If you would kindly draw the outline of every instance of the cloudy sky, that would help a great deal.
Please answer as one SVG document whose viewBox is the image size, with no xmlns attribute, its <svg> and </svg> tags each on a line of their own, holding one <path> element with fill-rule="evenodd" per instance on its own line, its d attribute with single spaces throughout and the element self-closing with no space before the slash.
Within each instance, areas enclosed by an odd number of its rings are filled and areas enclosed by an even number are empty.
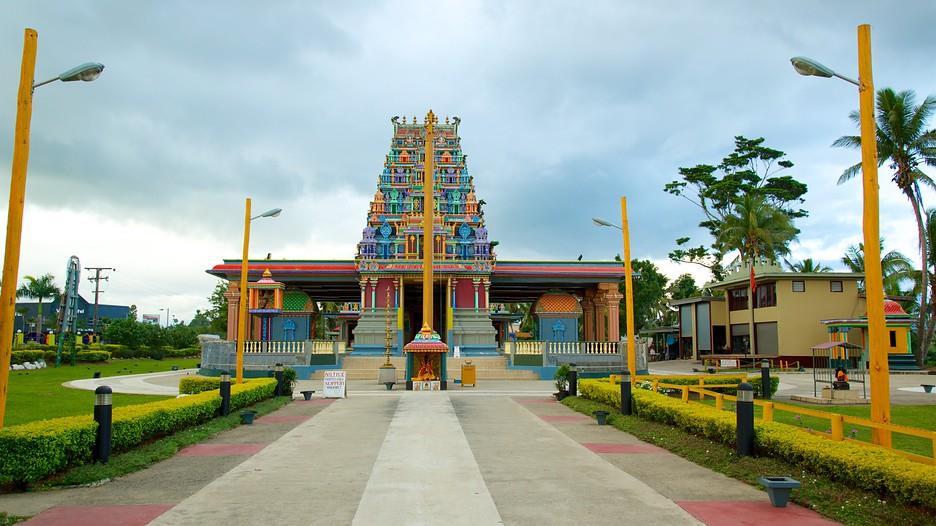
<svg viewBox="0 0 936 526">
<path fill-rule="evenodd" d="M 655 259 L 671 276 L 701 269 L 679 268 L 665 261 L 676 237 L 689 234 L 702 241 L 697 209 L 662 190 L 682 166 L 717 162 L 733 148 L 733 136 L 765 137 L 769 146 L 785 151 L 796 166 L 788 173 L 807 183 L 810 217 L 797 223 L 803 231 L 793 258 L 812 257 L 836 268 L 844 248 L 860 240 L 860 182 L 835 186 L 842 169 L 859 161 L 859 152 L 829 148 L 835 137 L 856 132 L 846 115 L 858 105 L 856 89 L 843 81 L 798 77 L 788 63 L 791 55 L 811 56 L 848 76 L 857 76 L 856 25 L 871 23 L 876 87 L 915 90 L 920 97 L 936 93 L 936 41 L 930 38 L 936 7 L 932 2 L 906 2 L 898 10 L 883 2 L 669 2 L 317 2 L 49 1 L 0 2 L 0 166 L 9 167 L 23 28 L 40 32 L 36 80 L 52 77 L 78 63 L 97 60 L 107 67 L 96 83 L 51 84 L 36 90 L 20 275 L 54 273 L 61 282 L 69 255 L 79 255 L 84 266 L 116 266 L 101 302 L 138 305 L 142 314 L 167 308 L 184 320 L 205 305 L 216 280 L 203 272 L 225 257 L 239 258 L 244 197 L 253 197 L 254 211 L 283 207 L 281 217 L 253 223 L 252 257 L 351 259 L 389 142 L 392 115 L 422 116 L 431 107 L 438 115 L 460 115 L 463 146 L 501 259 L 608 259 L 621 250 L 617 232 L 592 226 L 590 217 L 619 218 L 618 197 L 628 195 L 633 257 Z M 882 171 L 881 228 L 888 248 L 916 252 L 910 207 L 892 187 L 886 169 Z M 10 171 L 0 169 L 0 189 L 6 197 Z M 92 296 L 85 272 L 80 292 Z"/>
</svg>

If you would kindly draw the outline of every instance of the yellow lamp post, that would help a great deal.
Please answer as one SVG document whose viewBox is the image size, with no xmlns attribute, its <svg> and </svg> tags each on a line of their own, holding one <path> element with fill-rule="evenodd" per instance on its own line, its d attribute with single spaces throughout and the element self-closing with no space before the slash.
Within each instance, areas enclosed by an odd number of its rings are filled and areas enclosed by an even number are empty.
<svg viewBox="0 0 936 526">
<path fill-rule="evenodd" d="M 2 278 L 0 289 L 0 428 L 4 421 L 12 347 L 16 288 L 21 245 L 23 212 L 25 201 L 25 191 L 29 151 L 29 141 L 33 90 L 37 87 L 59 80 L 65 82 L 80 80 L 94 81 L 104 69 L 103 65 L 95 63 L 86 63 L 71 69 L 51 79 L 34 84 L 34 75 L 38 35 L 35 30 L 27 28 L 24 32 L 24 40 L 20 82 L 18 93 L 10 192 Z"/>
<path fill-rule="evenodd" d="M 599 218 L 593 218 L 593 222 L 598 225 L 619 229 L 622 233 L 624 256 L 623 254 L 625 273 L 625 299 L 627 342 L 627 362 L 629 372 L 632 378 L 636 376 L 636 360 L 633 305 L 633 291 L 632 268 L 630 252 L 626 197 L 621 196 L 621 209 L 622 227 Z"/>
<path fill-rule="evenodd" d="M 244 233 L 239 288 L 239 297 L 237 327 L 236 356 L 236 384 L 243 384 L 243 357 L 245 342 L 248 294 L 247 295 L 248 259 L 250 228 L 250 224 L 252 220 L 265 217 L 276 217 L 283 211 L 278 207 L 251 218 L 251 199 L 246 197 L 245 208 Z"/>
<path fill-rule="evenodd" d="M 791 62 L 798 73 L 808 76 L 830 77 L 834 76 L 858 86 L 860 102 L 860 119 L 863 185 L 863 225 L 865 284 L 867 304 L 871 393 L 871 421 L 890 424 L 889 379 L 884 312 L 884 298 L 879 241 L 879 209 L 875 109 L 871 54 L 870 25 L 864 24 L 857 27 L 859 81 L 848 78 L 813 60 L 803 57 L 794 57 Z M 886 430 L 874 430 L 872 438 L 875 443 L 889 447 L 891 443 L 891 433 Z"/>
</svg>

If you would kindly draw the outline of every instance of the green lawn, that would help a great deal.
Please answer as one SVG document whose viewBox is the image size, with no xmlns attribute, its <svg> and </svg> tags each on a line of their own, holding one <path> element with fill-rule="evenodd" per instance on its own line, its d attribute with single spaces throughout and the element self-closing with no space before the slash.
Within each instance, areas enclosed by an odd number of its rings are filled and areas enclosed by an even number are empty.
<svg viewBox="0 0 936 526">
<path fill-rule="evenodd" d="M 94 392 L 68 388 L 61 384 L 73 380 L 91 378 L 94 372 L 100 371 L 103 377 L 164 371 L 169 371 L 174 364 L 181 369 L 194 367 L 200 358 L 168 358 L 161 361 L 146 359 L 113 360 L 109 363 L 93 364 L 64 365 L 58 368 L 50 368 L 28 371 L 10 371 L 6 416 L 4 422 L 6 426 L 59 417 L 86 414 L 93 414 Z M 164 399 L 167 397 L 146 395 L 115 394 L 112 399 L 115 406 L 131 405 Z"/>
<path fill-rule="evenodd" d="M 891 407 L 891 417 L 894 424 L 936 431 L 936 405 L 896 405 Z M 822 432 L 831 432 L 828 419 L 809 416 L 802 416 L 775 409 L 774 421 Z M 892 433 L 893 448 L 920 455 L 933 457 L 933 442 L 923 438 Z M 825 412 L 835 413 L 869 419 L 870 415 L 870 406 L 827 406 L 786 402 L 781 402 L 787 404 Z M 871 428 L 854 425 L 846 422 L 844 432 L 846 437 L 871 443 Z M 734 403 L 725 401 L 724 406 L 726 410 L 734 411 Z M 755 405 L 755 416 L 759 419 L 762 415 L 762 408 Z M 714 400 L 708 397 L 703 403 L 714 406 Z"/>
</svg>

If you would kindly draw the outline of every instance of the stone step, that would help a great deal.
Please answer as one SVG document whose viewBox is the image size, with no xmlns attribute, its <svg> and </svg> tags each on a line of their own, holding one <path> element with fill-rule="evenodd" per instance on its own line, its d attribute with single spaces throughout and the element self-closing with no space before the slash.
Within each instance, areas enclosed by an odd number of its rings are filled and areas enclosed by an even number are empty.
<svg viewBox="0 0 936 526">
<path fill-rule="evenodd" d="M 478 380 L 538 380 L 539 376 L 536 372 L 528 370 L 508 369 L 506 357 L 472 357 L 470 358 L 448 359 L 447 364 L 448 379 L 452 380 L 461 377 L 461 367 L 468 359 L 476 368 L 476 375 Z M 372 380 L 376 381 L 379 367 L 386 362 L 385 357 L 369 356 L 349 356 L 344 358 L 342 368 L 346 371 L 349 380 Z M 397 368 L 397 378 L 400 382 L 405 381 L 405 361 L 403 357 L 391 357 L 391 363 Z M 311 378 L 316 379 L 323 379 L 323 371 L 318 371 Z"/>
</svg>

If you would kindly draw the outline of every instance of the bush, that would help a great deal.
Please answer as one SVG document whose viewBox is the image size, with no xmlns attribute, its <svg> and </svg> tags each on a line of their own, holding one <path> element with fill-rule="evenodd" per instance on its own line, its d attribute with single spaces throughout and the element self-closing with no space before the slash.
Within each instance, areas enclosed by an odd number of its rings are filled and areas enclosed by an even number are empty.
<svg viewBox="0 0 936 526">
<path fill-rule="evenodd" d="M 0 484 L 22 484 L 42 479 L 69 466 L 89 462 L 94 447 L 96 424 L 89 415 L 40 421 L 0 429 Z M 116 407 L 113 411 L 113 448 L 115 452 L 125 451 L 145 442 L 209 420 L 213 417 L 220 407 L 220 397 L 212 391 L 199 394 L 144 404 Z M 256 379 L 232 387 L 231 409 L 235 410 L 272 397 L 276 382 L 268 379 Z"/>
<path fill-rule="evenodd" d="M 41 360 L 45 360 L 45 351 L 39 350 L 19 350 L 17 351 L 12 351 L 11 356 L 11 364 L 22 364 L 26 362 L 35 362 Z M 54 361 L 54 352 L 53 354 L 53 363 Z"/>
<path fill-rule="evenodd" d="M 703 385 L 716 385 L 737 384 L 746 381 L 752 385 L 756 397 L 762 398 L 761 391 L 761 376 L 749 377 L 745 375 L 694 375 L 660 376 L 650 375 L 652 376 L 640 376 L 635 380 L 638 382 L 658 380 L 660 383 L 664 383 L 676 385 L 687 385 L 698 386 L 700 378 L 703 382 Z M 737 388 L 713 388 L 712 390 L 733 396 L 737 393 Z M 771 395 L 775 394 L 779 385 L 779 379 L 775 374 L 771 378 Z"/>
<path fill-rule="evenodd" d="M 290 367 L 285 367 L 283 372 L 284 384 L 284 388 L 283 395 L 290 396 L 294 390 L 297 382 L 297 374 L 296 370 Z"/>
<path fill-rule="evenodd" d="M 176 349 L 169 348 L 165 349 L 164 352 L 165 357 L 172 358 L 181 358 L 192 357 L 200 355 L 200 349 L 193 347 L 186 348 Z"/>
<path fill-rule="evenodd" d="M 220 385 L 220 377 L 186 376 L 179 381 L 179 394 L 195 394 L 206 391 L 219 389 Z"/>
<path fill-rule="evenodd" d="M 102 362 L 110 360 L 111 356 L 111 353 L 104 351 L 77 351 L 77 360 L 80 362 Z M 70 353 L 63 352 L 63 361 L 65 355 L 70 355 Z"/>
<path fill-rule="evenodd" d="M 893 495 L 901 500 L 936 509 L 936 471 L 933 467 L 912 461 L 892 451 L 849 441 L 833 441 L 781 423 L 757 421 L 755 425 L 755 447 L 759 453 L 782 458 L 796 463 L 811 471 L 875 492 Z M 638 417 L 676 426 L 689 432 L 729 445 L 734 445 L 736 414 L 701 404 L 689 404 L 652 391 L 638 389 L 633 391 L 635 411 Z M 579 389 L 582 397 L 620 408 L 620 390 L 608 383 L 594 380 L 582 380 Z"/>
</svg>

